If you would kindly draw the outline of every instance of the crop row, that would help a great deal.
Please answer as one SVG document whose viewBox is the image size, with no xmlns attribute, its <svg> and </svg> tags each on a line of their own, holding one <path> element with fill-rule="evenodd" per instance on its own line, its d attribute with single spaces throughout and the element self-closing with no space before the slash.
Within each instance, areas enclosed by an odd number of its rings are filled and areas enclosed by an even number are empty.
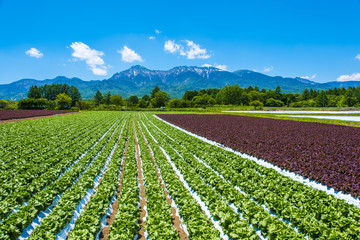
<svg viewBox="0 0 360 240">
<path fill-rule="evenodd" d="M 179 238 L 175 230 L 174 226 L 172 222 L 172 218 L 171 205 L 167 202 L 165 194 L 157 175 L 156 167 L 152 159 L 151 154 L 147 146 L 139 127 L 139 121 L 136 125 L 136 130 L 137 130 L 135 135 L 136 139 L 139 144 L 140 154 L 144 177 L 144 181 L 146 197 L 146 223 L 145 232 L 149 235 L 149 239 L 177 239 Z"/>
<path fill-rule="evenodd" d="M 60 237 L 63 234 L 67 235 L 69 228 L 69 226 L 71 231 L 71 224 L 77 220 L 73 218 L 76 213 L 81 213 L 85 204 L 89 201 L 90 196 L 95 190 L 98 184 L 98 180 L 106 169 L 108 162 L 107 160 L 112 160 L 112 154 L 115 147 L 116 149 L 118 140 L 121 136 L 124 125 L 116 128 L 110 140 L 103 150 L 93 162 L 85 170 L 80 179 L 67 190 L 64 193 L 57 204 L 48 216 L 42 220 L 41 224 L 35 228 L 29 239 L 54 239 L 59 233 Z"/>
<path fill-rule="evenodd" d="M 103 133 L 104 129 L 102 128 L 92 135 L 85 138 L 89 142 L 79 142 L 83 144 L 81 145 L 74 144 L 74 147 L 69 149 L 74 152 L 67 152 L 69 156 L 63 155 L 63 159 L 53 166 L 40 176 L 34 177 L 28 184 L 16 185 L 20 176 L 14 177 L 15 187 L 17 187 L 0 202 L 0 216 L 3 221 L 14 209 L 18 208 L 31 199 L 36 194 L 40 192 L 48 191 L 50 190 L 43 189 L 50 187 L 51 190 L 54 185 L 59 184 L 64 185 L 63 179 L 66 179 L 70 174 L 75 173 L 73 170 L 61 179 L 58 179 L 76 163 L 81 160 L 79 164 L 73 169 L 78 169 L 78 173 L 73 176 L 75 177 L 82 170 L 77 167 L 82 166 L 81 163 L 85 163 L 91 160 L 91 156 L 96 154 L 96 150 L 101 148 L 101 144 L 90 152 L 90 154 L 84 154 L 85 151 L 97 145 L 99 139 Z M 4 189 L 3 193 L 10 193 L 11 187 L 7 188 L 9 183 L 5 182 L 1 187 Z M 68 182 L 72 181 L 76 178 L 69 178 Z M 41 164 L 39 164 L 38 168 L 41 168 Z"/>
<path fill-rule="evenodd" d="M 28 200 L 31 195 L 39 191 L 56 179 L 75 161 L 81 157 L 83 153 L 96 143 L 103 133 L 103 130 L 110 127 L 112 123 L 104 125 L 96 125 L 91 128 L 84 131 L 78 130 L 79 138 L 71 139 L 63 138 L 61 142 L 66 148 L 62 150 L 62 147 L 56 148 L 51 151 L 52 154 L 36 155 L 37 161 L 28 161 L 24 164 L 23 161 L 12 160 L 15 165 L 11 170 L 4 173 L 1 177 L 3 183 L 0 188 L 6 191 L 1 192 L 0 199 L 0 209 L 5 205 L 13 205 L 9 199 L 15 199 L 20 204 Z M 73 135 L 78 136 L 74 130 Z M 32 165 L 33 166 L 28 168 L 26 167 Z"/>
<path fill-rule="evenodd" d="M 57 110 L 0 110 L 0 120 L 14 119 L 23 118 L 33 117 L 42 116 L 47 116 L 52 115 L 70 113 L 75 111 Z"/>
<path fill-rule="evenodd" d="M 110 227 L 109 231 L 108 240 L 123 239 L 134 239 L 137 234 L 139 229 L 139 225 L 138 221 L 140 217 L 139 206 L 138 208 L 139 200 L 138 174 L 137 167 L 137 163 L 135 153 L 135 140 L 131 130 L 129 130 L 128 146 L 123 174 L 124 174 L 121 184 L 121 190 L 120 194 L 118 198 L 118 206 L 114 221 Z"/>
<path fill-rule="evenodd" d="M 120 173 L 124 165 L 124 153 L 126 153 L 126 145 L 129 128 L 126 126 L 120 138 L 117 143 L 117 146 L 114 150 L 114 154 L 110 157 L 112 158 L 103 177 L 102 178 L 100 183 L 96 190 L 96 193 L 91 196 L 90 201 L 87 205 L 84 211 L 76 222 L 75 227 L 69 234 L 68 239 L 95 239 L 101 229 L 101 220 L 108 210 L 108 207 L 115 192 L 118 188 Z"/>
<path fill-rule="evenodd" d="M 189 239 L 220 239 L 220 232 L 214 228 L 211 221 L 200 206 L 198 201 L 194 198 L 194 194 L 186 188 L 185 182 L 181 180 L 174 170 L 173 167 L 160 147 L 149 131 L 146 125 L 141 120 L 141 131 L 144 136 L 145 141 L 149 144 L 150 151 L 154 157 L 156 165 L 159 169 L 162 178 L 164 182 L 165 188 L 175 203 L 178 210 L 178 213 L 186 231 Z"/>
<path fill-rule="evenodd" d="M 269 209 L 271 213 L 275 213 L 277 216 L 296 227 L 302 232 L 314 238 L 321 236 L 326 237 L 354 238 L 359 236 L 359 220 L 360 214 L 359 209 L 321 191 L 306 186 L 287 177 L 283 176 L 272 169 L 268 169 L 248 160 L 214 146 L 205 143 L 180 131 L 166 125 L 158 120 L 153 119 L 161 129 L 171 136 L 174 141 L 167 138 L 168 141 L 175 145 L 178 143 L 183 146 L 203 161 L 211 169 L 216 173 L 219 174 L 258 203 Z"/>
<path fill-rule="evenodd" d="M 43 179 L 44 182 L 53 182 L 43 188 L 42 190 L 38 188 L 38 192 L 32 192 L 36 185 L 27 189 L 31 191 L 24 196 L 26 196 L 32 193 L 37 193 L 29 201 L 28 203 L 23 205 L 0 225 L 2 230 L 1 233 L 0 238 L 5 239 L 11 238 L 16 239 L 29 224 L 41 213 L 51 206 L 56 198 L 61 195 L 75 183 L 78 182 L 79 179 L 94 161 L 98 158 L 100 154 L 108 144 L 108 142 L 114 134 L 115 123 L 98 141 L 90 150 L 66 169 L 54 169 L 54 174 L 61 174 L 55 176 L 51 174 L 48 179 Z M 44 174 L 40 177 L 48 176 Z M 119 126 L 120 122 L 116 124 Z M 24 202 L 24 199 L 20 200 Z"/>
<path fill-rule="evenodd" d="M 16 186 L 27 185 L 37 175 L 41 174 L 49 168 L 68 155 L 80 156 L 81 151 L 74 150 L 95 138 L 100 134 L 103 127 L 110 126 L 115 119 L 113 115 L 109 121 L 105 121 L 100 115 L 89 121 L 84 122 L 79 118 L 62 119 L 62 123 L 53 121 L 50 123 L 37 120 L 33 129 L 29 129 L 26 124 L 12 126 L 15 124 L 3 124 L 8 127 L 1 130 L 11 130 L 2 140 L 0 145 L 2 148 L 0 160 L 1 183 L 5 184 L 3 188 L 8 192 L 12 189 L 11 184 L 16 180 Z M 4 145 L 4 141 L 10 141 L 13 148 L 7 149 Z M 18 131 L 26 133 L 18 140 Z M 37 132 L 38 136 L 34 139 L 33 132 Z M 77 121 L 63 121 L 75 119 Z M 77 148 L 73 146 L 78 144 Z"/>
<path fill-rule="evenodd" d="M 175 115 L 158 115 L 163 119 L 192 132 L 225 145 L 226 146 L 265 160 L 281 168 L 294 172 L 311 180 L 315 180 L 338 191 L 351 194 L 355 197 L 360 197 L 360 150 L 359 146 L 360 138 L 360 128 L 326 124 L 251 117 L 228 115 L 195 115 L 191 114 Z"/>
</svg>

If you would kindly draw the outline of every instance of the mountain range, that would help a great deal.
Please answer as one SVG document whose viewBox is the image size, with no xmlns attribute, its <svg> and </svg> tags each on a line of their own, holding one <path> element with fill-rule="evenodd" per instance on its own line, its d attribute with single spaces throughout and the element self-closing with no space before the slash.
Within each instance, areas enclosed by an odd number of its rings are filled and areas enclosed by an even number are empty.
<svg viewBox="0 0 360 240">
<path fill-rule="evenodd" d="M 98 89 L 103 93 L 110 91 L 113 94 L 119 94 L 126 98 L 132 95 L 142 96 L 150 93 L 155 86 L 159 86 L 163 90 L 168 92 L 172 98 L 181 98 L 186 90 L 199 90 L 209 88 L 221 88 L 227 85 L 238 84 L 240 87 L 257 86 L 261 89 L 274 89 L 279 85 L 284 93 L 293 93 L 297 92 L 301 93 L 305 88 L 319 90 L 337 87 L 355 87 L 360 86 L 360 81 L 318 83 L 302 78 L 286 78 L 278 76 L 273 77 L 261 73 L 248 70 L 241 70 L 233 72 L 225 71 L 212 67 L 180 66 L 166 71 L 160 70 L 150 70 L 142 66 L 136 65 L 126 70 L 116 73 L 108 79 L 85 81 L 78 78 L 68 78 L 63 76 L 59 76 L 53 79 L 38 80 L 32 79 L 23 79 L 7 84 L 0 85 L 0 99 L 18 100 L 26 97 L 29 89 L 33 84 L 39 86 L 47 84 L 66 84 L 76 86 L 81 92 L 83 99 L 88 99 L 94 96 Z"/>
</svg>

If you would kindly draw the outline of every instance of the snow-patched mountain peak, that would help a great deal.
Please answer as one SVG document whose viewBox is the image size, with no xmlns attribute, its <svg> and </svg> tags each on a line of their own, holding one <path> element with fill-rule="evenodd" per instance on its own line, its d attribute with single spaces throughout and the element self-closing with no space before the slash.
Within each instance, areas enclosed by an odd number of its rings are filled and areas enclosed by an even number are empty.
<svg viewBox="0 0 360 240">
<path fill-rule="evenodd" d="M 127 70 L 129 75 L 130 77 L 130 75 L 135 76 L 140 74 L 143 75 L 148 75 L 154 71 L 147 69 L 147 68 L 140 65 L 136 65 L 134 66 L 133 66 L 129 69 Z"/>
<path fill-rule="evenodd" d="M 203 77 L 208 78 L 211 73 L 217 72 L 221 72 L 222 70 L 219 69 L 214 67 L 206 67 L 188 66 L 178 66 L 180 67 L 176 67 L 168 71 L 170 73 L 168 74 L 177 75 L 187 72 L 192 72 L 197 74 Z"/>
<path fill-rule="evenodd" d="M 169 70 L 151 70 L 146 68 L 146 67 L 139 65 L 135 65 L 128 69 L 113 75 L 112 79 L 117 79 L 121 78 L 125 76 L 128 78 L 134 78 L 139 76 L 152 78 L 154 77 L 158 77 L 164 81 L 167 77 L 172 76 L 177 76 L 184 73 L 188 73 L 191 72 L 199 75 L 202 77 L 209 78 L 210 73 L 219 72 L 223 72 L 223 71 L 217 68 L 211 67 L 207 67 L 185 66 L 181 66 L 175 67 Z"/>
<path fill-rule="evenodd" d="M 150 76 L 154 74 L 155 72 L 155 71 L 150 70 L 145 67 L 144 67 L 140 65 L 135 65 L 128 69 L 121 72 L 115 73 L 112 77 L 112 79 L 116 79 L 121 78 L 125 76 L 129 78 L 133 78 L 139 75 L 142 76 Z"/>
</svg>

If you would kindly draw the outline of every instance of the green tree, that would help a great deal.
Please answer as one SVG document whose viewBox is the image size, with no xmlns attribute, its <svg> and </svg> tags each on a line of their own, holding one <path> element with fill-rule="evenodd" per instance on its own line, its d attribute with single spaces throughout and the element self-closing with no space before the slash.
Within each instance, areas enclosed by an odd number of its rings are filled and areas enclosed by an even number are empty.
<svg viewBox="0 0 360 240">
<path fill-rule="evenodd" d="M 244 89 L 240 88 L 237 84 L 235 85 L 227 85 L 218 92 L 216 96 L 216 102 L 220 103 L 218 104 L 223 104 L 227 105 L 232 104 L 240 105 L 241 103 L 241 97 L 243 90 Z"/>
<path fill-rule="evenodd" d="M 148 95 L 144 95 L 142 98 L 142 100 L 148 101 L 147 102 L 151 100 L 151 99 Z"/>
<path fill-rule="evenodd" d="M 164 91 L 159 91 L 154 94 L 154 98 L 152 98 L 151 102 L 154 107 L 165 107 L 165 106 L 170 99 L 170 98 L 169 94 Z"/>
<path fill-rule="evenodd" d="M 284 104 L 281 100 L 277 100 L 273 98 L 270 98 L 266 100 L 265 105 L 265 106 L 274 107 L 280 107 L 284 106 Z"/>
<path fill-rule="evenodd" d="M 113 104 L 117 106 L 121 106 L 123 101 L 122 96 L 118 94 L 114 94 L 116 95 L 112 95 L 110 98 L 110 102 Z"/>
<path fill-rule="evenodd" d="M 138 104 L 139 100 L 137 96 L 133 95 L 134 96 L 130 96 L 128 100 L 128 106 L 130 107 L 134 107 Z"/>
<path fill-rule="evenodd" d="M 78 107 L 82 110 L 88 110 L 92 108 L 92 105 L 90 101 L 83 100 L 79 100 L 77 104 Z"/>
<path fill-rule="evenodd" d="M 247 94 L 248 96 L 250 101 L 260 100 L 261 93 L 260 93 L 256 91 L 251 91 Z M 265 95 L 268 94 L 269 94 L 269 92 L 268 90 L 265 94 Z"/>
<path fill-rule="evenodd" d="M 79 89 L 74 86 L 70 86 L 69 90 L 69 94 L 68 94 L 72 100 L 71 106 L 75 106 L 78 101 L 81 100 L 81 95 Z"/>
<path fill-rule="evenodd" d="M 6 108 L 9 104 L 9 102 L 5 100 L 1 99 L 0 100 L 0 108 Z"/>
<path fill-rule="evenodd" d="M 341 96 L 337 96 L 335 99 L 337 108 L 338 107 L 347 107 L 347 104 L 346 99 L 344 95 L 339 95 Z"/>
<path fill-rule="evenodd" d="M 345 95 L 346 103 L 349 107 L 355 106 L 354 105 L 359 102 L 358 101 L 356 97 L 355 96 L 355 91 L 351 88 L 350 88 L 346 91 Z"/>
<path fill-rule="evenodd" d="M 317 108 L 318 107 L 324 107 L 328 106 L 328 98 L 324 90 L 323 90 L 319 93 L 321 94 L 318 94 L 315 100 Z"/>
<path fill-rule="evenodd" d="M 168 107 L 171 108 L 178 108 L 180 107 L 180 103 L 181 101 L 179 99 L 175 98 L 173 99 L 171 99 L 168 104 Z"/>
<path fill-rule="evenodd" d="M 146 101 L 142 99 L 141 98 L 138 102 L 138 107 L 141 108 L 147 108 L 147 101 Z"/>
<path fill-rule="evenodd" d="M 186 108 L 191 107 L 191 102 L 188 100 L 180 100 L 180 101 L 177 106 L 179 107 L 177 108 Z"/>
<path fill-rule="evenodd" d="M 50 110 L 55 110 L 57 105 L 57 102 L 52 100 L 47 100 L 47 109 Z"/>
<path fill-rule="evenodd" d="M 207 105 L 210 106 L 214 106 L 216 104 L 216 100 L 212 97 L 211 96 L 208 100 Z"/>
<path fill-rule="evenodd" d="M 208 105 L 208 101 L 210 97 L 208 94 L 206 94 L 199 96 L 195 96 L 192 100 L 193 105 L 196 107 L 204 106 Z"/>
<path fill-rule="evenodd" d="M 242 91 L 241 95 L 240 96 L 240 104 L 243 105 L 249 105 L 250 100 L 249 95 L 245 92 L 247 91 Z"/>
<path fill-rule="evenodd" d="M 275 94 L 280 95 L 281 93 L 281 89 L 279 85 L 278 85 L 275 90 Z"/>
<path fill-rule="evenodd" d="M 353 96 L 349 96 L 344 98 L 347 100 L 345 100 L 348 106 L 351 107 L 357 104 L 358 102 L 357 98 Z"/>
<path fill-rule="evenodd" d="M 72 100 L 69 95 L 68 95 L 64 93 L 61 93 L 57 95 L 56 100 L 57 103 L 60 109 L 69 109 L 71 106 Z"/>
<path fill-rule="evenodd" d="M 103 97 L 102 93 L 98 90 L 95 95 L 94 98 L 94 105 L 97 106 L 103 103 Z"/>
<path fill-rule="evenodd" d="M 35 85 L 31 86 L 28 92 L 28 93 L 27 97 L 30 98 L 32 98 L 37 99 L 42 97 L 41 90 L 36 86 L 38 85 Z"/>
<path fill-rule="evenodd" d="M 286 103 L 285 104 L 289 107 L 291 103 L 296 102 L 296 100 L 297 100 L 295 95 L 293 94 L 285 94 L 284 96 L 286 100 Z"/>
<path fill-rule="evenodd" d="M 253 100 L 255 101 L 251 101 L 249 104 L 249 105 L 254 107 L 255 111 L 257 109 L 262 109 L 264 104 L 258 100 Z"/>
<path fill-rule="evenodd" d="M 184 94 L 182 99 L 185 100 L 187 100 L 191 101 L 195 96 L 199 96 L 200 95 L 199 91 L 189 91 L 189 90 L 184 93 L 186 94 Z"/>
<path fill-rule="evenodd" d="M 44 98 L 47 100 L 56 100 L 56 96 L 61 93 L 64 93 L 68 95 L 72 98 L 72 106 L 75 106 L 76 102 L 77 102 L 81 99 L 81 95 L 78 89 L 74 86 L 70 86 L 66 84 L 55 84 L 49 85 L 45 84 L 45 85 L 37 87 L 36 85 L 31 87 L 29 90 L 28 94 L 28 98 Z"/>
<path fill-rule="evenodd" d="M 111 104 L 110 103 L 111 95 L 110 90 L 109 92 L 103 95 L 103 103 L 107 105 Z"/>
<path fill-rule="evenodd" d="M 302 94 L 301 96 L 302 100 L 306 100 L 310 99 L 310 93 L 308 89 L 305 89 Z"/>
<path fill-rule="evenodd" d="M 32 98 L 28 98 L 30 99 L 21 99 L 17 104 L 19 109 L 43 109 L 47 108 L 47 100 L 43 98 L 37 98 L 39 99 Z"/>
<path fill-rule="evenodd" d="M 205 94 L 197 96 L 195 96 L 192 100 L 192 102 L 193 106 L 197 107 L 204 106 L 212 106 L 216 104 L 216 100 L 212 97 L 205 93 Z"/>
<path fill-rule="evenodd" d="M 150 98 L 153 99 L 154 98 L 156 93 L 161 91 L 159 87 L 158 86 L 154 86 L 156 87 L 152 90 Z"/>
</svg>

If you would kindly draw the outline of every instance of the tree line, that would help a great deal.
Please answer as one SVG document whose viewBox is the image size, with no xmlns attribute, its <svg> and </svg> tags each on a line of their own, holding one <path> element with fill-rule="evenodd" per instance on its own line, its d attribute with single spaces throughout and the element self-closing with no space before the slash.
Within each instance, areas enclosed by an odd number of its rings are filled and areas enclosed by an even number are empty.
<svg viewBox="0 0 360 240">
<path fill-rule="evenodd" d="M 117 94 L 113 95 L 109 92 L 103 94 L 98 90 L 92 99 L 88 103 L 88 107 L 91 107 L 90 104 L 94 107 L 102 109 L 113 109 L 117 107 L 136 108 L 158 108 L 165 107 L 167 103 L 168 103 L 170 99 L 170 95 L 166 92 L 161 90 L 157 85 L 150 93 L 145 95 L 140 98 L 134 94 L 127 99 L 121 97 L 123 96 Z"/>
<path fill-rule="evenodd" d="M 247 88 L 242 88 L 237 85 L 228 85 L 219 89 L 212 88 L 199 90 L 186 91 L 182 98 L 175 98 L 171 99 L 169 94 L 165 91 L 163 91 L 157 86 L 147 95 L 142 96 L 141 98 L 135 95 L 131 96 L 127 99 L 118 94 L 112 95 L 110 91 L 106 93 L 102 93 L 98 90 L 94 96 L 88 100 L 82 100 L 80 92 L 76 87 L 65 84 L 54 84 L 37 87 L 33 85 L 29 90 L 27 99 L 20 100 L 17 104 L 17 108 L 24 109 L 46 109 L 101 110 L 118 110 L 128 108 L 188 108 L 211 107 L 215 105 L 224 105 L 253 106 L 254 108 L 273 107 L 301 107 L 305 108 L 312 107 L 360 107 L 360 87 L 339 88 L 335 88 L 324 90 L 305 89 L 302 93 L 282 93 L 281 88 L 279 86 L 274 90 L 268 90 L 250 86 Z M 0 100 L 0 108 L 5 108 L 9 105 L 9 101 Z"/>
<path fill-rule="evenodd" d="M 29 98 L 20 100 L 17 104 L 18 109 L 69 109 L 76 106 L 81 99 L 81 95 L 79 90 L 74 86 L 70 86 L 67 84 L 53 84 L 51 85 L 47 85 L 39 86 L 35 85 L 31 86 L 28 92 L 27 97 Z"/>
<path fill-rule="evenodd" d="M 96 94 L 93 99 L 95 106 L 114 104 L 128 107 L 147 108 L 158 108 L 162 107 L 173 108 L 188 108 L 211 107 L 215 105 L 253 106 L 254 108 L 273 107 L 301 107 L 305 108 L 312 107 L 360 107 L 360 87 L 338 88 L 323 90 L 306 89 L 301 93 L 283 93 L 279 85 L 275 90 L 268 90 L 250 86 L 247 88 L 242 88 L 238 85 L 226 85 L 225 87 L 218 89 L 213 88 L 200 90 L 186 91 L 181 99 L 175 98 L 171 99 L 169 94 L 162 90 L 157 86 L 153 89 L 151 93 L 140 98 L 137 96 L 131 96 L 127 99 L 123 99 L 120 95 L 115 95 L 111 96 L 110 92 L 103 95 L 99 90 Z M 122 104 L 116 104 L 111 98 L 116 96 L 120 99 L 117 102 Z"/>
<path fill-rule="evenodd" d="M 183 108 L 184 107 L 197 107 L 212 106 L 216 104 L 221 105 L 253 106 L 254 108 L 271 107 L 284 107 L 282 106 L 292 107 L 360 107 L 360 87 L 339 88 L 324 90 L 305 89 L 302 93 L 282 93 L 280 86 L 273 90 L 260 89 L 257 87 L 242 88 L 237 85 L 227 85 L 220 89 L 205 89 L 198 91 L 186 91 L 182 99 L 172 99 L 168 104 L 169 107 Z"/>
</svg>

